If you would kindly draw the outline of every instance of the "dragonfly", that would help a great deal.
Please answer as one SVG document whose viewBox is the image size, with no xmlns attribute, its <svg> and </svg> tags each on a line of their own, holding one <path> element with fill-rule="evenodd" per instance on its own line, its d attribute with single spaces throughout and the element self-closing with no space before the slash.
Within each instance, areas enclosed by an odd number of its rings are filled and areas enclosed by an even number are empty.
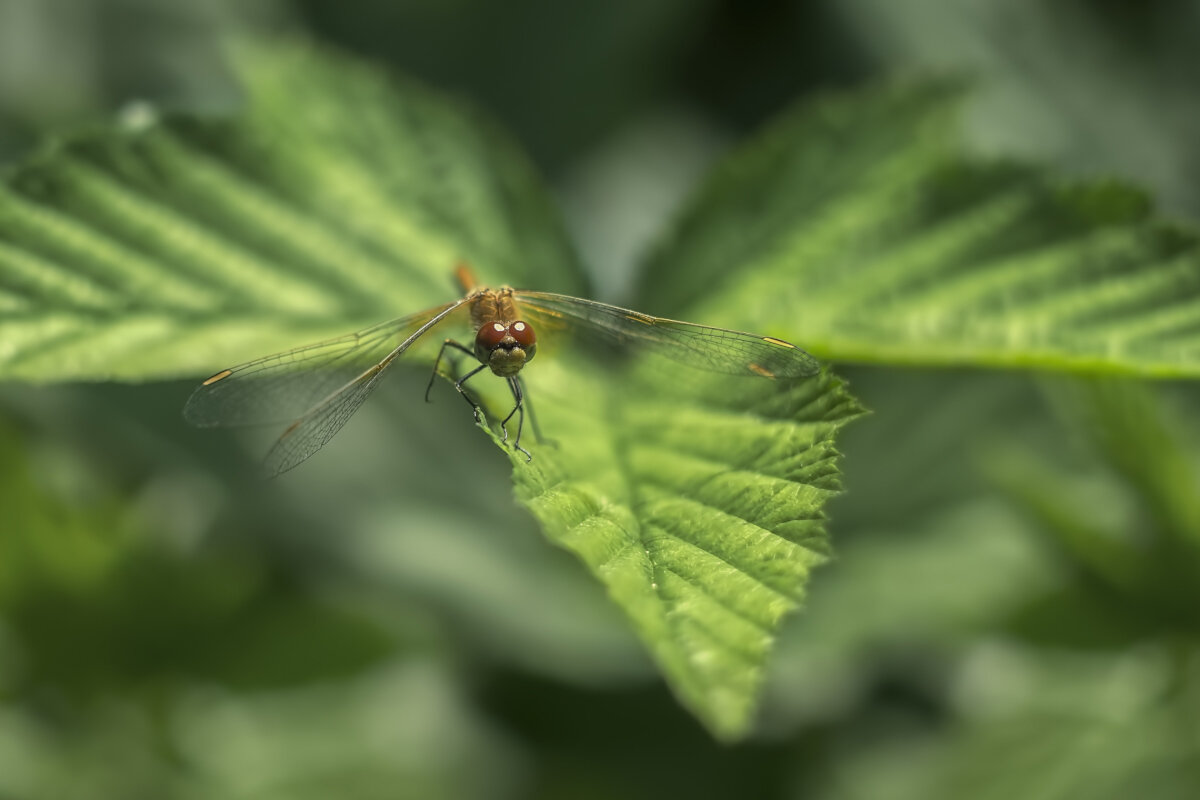
<svg viewBox="0 0 1200 800">
<path fill-rule="evenodd" d="M 538 340 L 535 328 L 570 332 L 593 342 L 631 350 L 655 353 L 703 370 L 765 379 L 808 377 L 820 372 L 820 363 L 804 350 L 782 339 L 658 317 L 596 301 L 555 293 L 478 286 L 470 270 L 462 265 L 455 272 L 464 294 L 454 301 L 341 336 L 261 358 L 215 373 L 195 388 L 184 409 L 185 420 L 198 427 L 287 424 L 265 457 L 266 472 L 273 477 L 294 468 L 328 443 L 371 394 L 388 368 L 431 331 L 453 320 L 467 318 L 475 337 L 470 347 L 448 337 L 441 345 L 425 395 L 426 401 L 447 351 L 467 355 L 480 363 L 453 382 L 456 390 L 470 404 L 477 424 L 484 418 L 481 406 L 464 384 L 486 369 L 506 381 L 515 405 L 501 422 L 502 442 L 508 443 L 508 424 L 515 415 L 518 419 L 513 448 L 532 460 L 532 455 L 521 443 L 528 400 L 520 372 L 536 357 Z"/>
</svg>

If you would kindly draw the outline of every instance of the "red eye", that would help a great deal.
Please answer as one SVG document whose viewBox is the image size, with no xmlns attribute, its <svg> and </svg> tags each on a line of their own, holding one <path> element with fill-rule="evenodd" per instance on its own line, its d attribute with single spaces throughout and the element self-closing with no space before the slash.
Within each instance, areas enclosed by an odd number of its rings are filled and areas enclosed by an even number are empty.
<svg viewBox="0 0 1200 800">
<path fill-rule="evenodd" d="M 521 347 L 527 349 L 531 346 L 536 343 L 536 336 L 532 327 L 527 323 L 523 321 L 516 321 L 509 326 L 508 331 Z"/>
<path fill-rule="evenodd" d="M 507 332 L 504 326 L 499 323 L 489 323 L 480 327 L 476 339 L 476 344 L 489 351 L 494 350 L 505 336 Z"/>
</svg>

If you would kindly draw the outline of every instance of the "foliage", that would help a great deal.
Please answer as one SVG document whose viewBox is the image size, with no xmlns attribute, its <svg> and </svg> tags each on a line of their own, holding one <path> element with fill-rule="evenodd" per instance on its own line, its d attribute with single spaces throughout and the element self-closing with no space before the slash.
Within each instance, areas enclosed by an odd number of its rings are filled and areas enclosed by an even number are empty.
<svg viewBox="0 0 1200 800">
<path fill-rule="evenodd" d="M 960 112 L 978 96 L 947 80 L 892 80 L 802 101 L 746 139 L 705 175 L 642 263 L 633 308 L 786 338 L 842 366 L 870 417 L 830 370 L 809 381 L 736 380 L 609 352 L 547 333 L 526 381 L 544 437 L 525 436 L 534 458 L 497 459 L 498 428 L 478 437 L 446 385 L 420 407 L 432 349 L 411 353 L 322 456 L 267 487 L 251 481 L 251 460 L 212 432 L 184 433 L 176 415 L 189 387 L 179 384 L 68 386 L 63 381 L 189 377 L 452 299 L 451 266 L 466 260 L 486 281 L 588 295 L 583 272 L 538 176 L 487 116 L 418 83 L 318 49 L 290 46 L 240 52 L 241 111 L 197 116 L 132 105 L 117 126 L 69 136 L 14 167 L 0 192 L 0 376 L 56 388 L 5 388 L 0 403 L 24 428 L 1 441 L 5 530 L 0 542 L 0 792 L 19 796 L 296 796 L 334 786 L 346 796 L 456 796 L 913 796 L 1194 796 L 1196 787 L 1195 668 L 1200 483 L 1191 388 L 1116 378 L 1196 376 L 1196 233 L 1159 217 L 1145 193 L 1123 181 L 1066 179 L 1043 168 L 980 155 L 963 137 Z M 1124 128 L 1107 101 L 1131 51 L 1100 47 L 1108 76 L 1080 89 L 1070 71 L 1035 74 L 1063 99 L 1106 97 L 1074 110 L 1079 154 L 1136 129 L 1129 151 L 1154 155 L 1171 135 L 1151 114 Z M 703 93 L 738 95 L 727 122 L 796 90 L 796 37 L 756 30 L 753 58 L 716 61 Z M 580 139 L 606 136 L 582 123 L 614 114 L 616 95 L 579 114 L 594 95 L 524 61 L 516 71 Z M 522 86 L 513 94 L 477 91 L 546 165 L 563 157 Z M 435 83 L 460 87 L 485 64 L 494 91 L 515 61 L 492 56 L 500 20 L 481 42 L 452 49 L 455 69 Z M 472 0 L 432 20 L 404 10 L 406 47 L 481 6 Z M 689 3 L 653 11 L 654 29 L 633 50 L 688 28 Z M 1138 96 L 1183 118 L 1187 99 L 1156 81 Z M 968 13 L 904 9 L 904 18 L 953 27 Z M 497 381 L 480 385 L 492 420 L 512 402 Z M 944 369 L 967 366 L 1075 373 L 1032 385 L 1017 371 Z M 1073 48 L 1099 41 L 1071 10 Z M 715 746 L 676 701 L 723 741 L 755 735 L 736 748 Z M 1165 160 L 1177 198 L 1191 190 L 1175 160 Z M 1035 44 L 1021 36 L 989 41 L 997 53 Z M 825 513 L 834 519 L 838 565 L 813 571 L 832 556 Z M 1021 117 L 989 123 L 1036 138 Z M 640 206 L 608 195 L 607 206 L 636 218 Z M 571 174 L 551 176 L 571 211 Z M 737 79 L 771 67 L 784 83 Z M 881 3 L 837 4 L 847 19 Z M 625 166 L 659 177 L 636 151 Z M 555 544 L 547 549 L 512 493 Z M 429 36 L 427 60 L 447 41 Z"/>
<path fill-rule="evenodd" d="M 152 119 L 56 145 L 11 176 L 0 227 L 8 256 L 7 375 L 32 379 L 166 377 L 188 370 L 211 373 L 228 363 L 445 301 L 452 267 L 465 259 L 487 281 L 579 290 L 572 256 L 529 169 L 488 124 L 420 86 L 390 82 L 367 67 L 295 47 L 246 54 L 251 105 L 239 120 Z M 837 379 L 704 381 L 665 372 L 662 365 L 615 365 L 604 375 L 569 341 L 543 357 L 527 379 L 548 441 L 532 465 L 513 457 L 518 495 L 557 540 L 583 557 L 629 616 L 680 695 L 721 736 L 739 735 L 749 723 L 765 657 L 785 613 L 798 605 L 809 570 L 828 556 L 820 507 L 836 489 L 833 435 L 860 410 Z M 485 388 L 493 412 L 505 401 Z"/>
<path fill-rule="evenodd" d="M 647 267 L 642 292 L 672 312 L 706 315 L 728 309 L 732 325 L 771 320 L 777 335 L 799 341 L 830 359 L 885 364 L 1019 366 L 1171 376 L 1200 374 L 1200 344 L 1193 323 L 1200 298 L 1200 243 L 1194 233 L 1155 218 L 1145 193 L 1117 182 L 1067 183 L 1028 165 L 982 161 L 963 152 L 955 123 L 960 93 L 953 85 L 898 83 L 861 96 L 827 98 L 785 115 L 715 168 Z M 673 279 L 685 267 L 696 279 L 685 282 Z"/>
</svg>

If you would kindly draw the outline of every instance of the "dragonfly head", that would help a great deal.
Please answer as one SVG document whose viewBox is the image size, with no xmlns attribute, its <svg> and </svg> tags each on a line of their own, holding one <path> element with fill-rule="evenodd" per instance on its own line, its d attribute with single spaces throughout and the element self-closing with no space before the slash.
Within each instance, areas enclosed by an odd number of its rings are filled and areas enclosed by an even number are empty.
<svg viewBox="0 0 1200 800">
<path fill-rule="evenodd" d="M 503 377 L 514 377 L 527 362 L 532 360 L 536 353 L 537 343 L 533 328 L 527 322 L 517 320 L 507 325 L 497 322 L 492 322 L 482 325 L 477 333 L 474 352 L 479 361 L 488 366 L 494 374 Z"/>
</svg>

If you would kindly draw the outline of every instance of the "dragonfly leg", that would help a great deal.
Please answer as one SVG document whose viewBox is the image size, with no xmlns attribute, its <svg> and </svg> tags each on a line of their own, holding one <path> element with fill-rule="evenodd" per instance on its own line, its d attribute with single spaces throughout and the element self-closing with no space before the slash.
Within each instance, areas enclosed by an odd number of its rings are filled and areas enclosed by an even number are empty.
<svg viewBox="0 0 1200 800">
<path fill-rule="evenodd" d="M 540 443 L 547 444 L 555 444 L 555 442 L 545 437 L 538 422 L 534 407 L 525 390 L 524 383 L 518 375 L 516 379 L 520 387 L 524 406 L 528 412 L 531 424 L 535 437 Z"/>
<path fill-rule="evenodd" d="M 514 408 L 501 423 L 503 434 L 502 441 L 506 442 L 508 437 L 506 425 L 514 414 L 518 414 L 518 432 L 513 446 L 515 450 L 525 454 L 528 462 L 532 460 L 531 453 L 520 446 L 525 416 L 524 397 L 521 384 L 516 377 L 509 377 L 508 382 L 515 401 Z"/>
<path fill-rule="evenodd" d="M 482 421 L 480 406 L 462 386 L 470 378 L 484 370 L 487 365 L 482 365 L 472 370 L 460 379 L 454 383 L 456 389 L 472 408 L 475 420 L 478 423 Z"/>
<path fill-rule="evenodd" d="M 429 395 L 435 380 L 438 375 L 438 368 L 445 353 L 446 347 L 452 347 L 465 353 L 473 357 L 474 353 L 465 346 L 458 342 L 451 339 L 445 339 L 433 366 L 430 380 L 425 393 L 425 401 L 430 402 Z"/>
</svg>

